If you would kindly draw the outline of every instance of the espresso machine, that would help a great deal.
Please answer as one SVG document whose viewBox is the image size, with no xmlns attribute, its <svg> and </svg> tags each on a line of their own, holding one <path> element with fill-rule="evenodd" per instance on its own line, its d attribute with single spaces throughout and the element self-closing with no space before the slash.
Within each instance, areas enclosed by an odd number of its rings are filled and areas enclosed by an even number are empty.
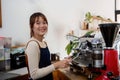
<svg viewBox="0 0 120 80">
<path fill-rule="evenodd" d="M 102 34 L 105 44 L 106 45 L 103 50 L 104 60 L 103 59 L 104 64 L 101 70 L 101 75 L 96 78 L 96 80 L 120 80 L 119 77 L 119 61 L 118 54 L 117 50 L 116 50 L 112 47 L 117 34 L 120 26 L 120 24 L 116 23 L 105 23 L 103 24 L 99 24 L 100 30 Z"/>
<path fill-rule="evenodd" d="M 120 80 L 119 73 L 119 58 L 117 50 L 113 48 L 113 44 L 119 29 L 120 25 L 119 23 L 101 23 L 103 24 L 99 24 L 100 30 L 103 37 L 102 39 L 88 38 L 80 38 L 78 47 L 74 49 L 73 54 L 72 63 L 70 67 L 71 70 L 74 71 L 80 72 L 87 75 L 87 77 L 89 80 L 93 80 L 93 77 L 94 79 L 94 80 Z M 98 75 L 94 78 L 94 72 L 95 73 L 99 74 Z"/>
</svg>

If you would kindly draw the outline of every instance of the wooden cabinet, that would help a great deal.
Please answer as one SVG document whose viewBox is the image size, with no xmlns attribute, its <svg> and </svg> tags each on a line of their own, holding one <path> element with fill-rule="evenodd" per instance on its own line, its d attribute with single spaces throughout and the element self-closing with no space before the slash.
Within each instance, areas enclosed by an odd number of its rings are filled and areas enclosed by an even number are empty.
<svg viewBox="0 0 120 80">
<path fill-rule="evenodd" d="M 55 70 L 53 73 L 54 80 L 70 80 L 65 74 L 58 70 Z"/>
</svg>

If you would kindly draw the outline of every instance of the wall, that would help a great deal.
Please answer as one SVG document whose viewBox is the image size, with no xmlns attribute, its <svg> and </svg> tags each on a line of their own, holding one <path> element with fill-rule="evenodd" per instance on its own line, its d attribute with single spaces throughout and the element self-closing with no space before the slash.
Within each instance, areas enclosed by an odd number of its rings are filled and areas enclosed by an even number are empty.
<svg viewBox="0 0 120 80">
<path fill-rule="evenodd" d="M 47 41 L 51 52 L 60 52 L 62 59 L 65 55 L 66 57 L 65 47 L 68 42 L 66 39 L 65 35 L 71 30 L 75 30 L 75 35 L 79 36 L 83 34 L 83 33 L 80 29 L 80 22 L 83 21 L 85 13 L 89 11 L 93 14 L 98 15 L 100 15 L 107 18 L 112 18 L 110 19 L 114 20 L 114 0 L 2 0 L 2 28 L 0 28 L 0 36 L 12 37 L 12 45 L 17 45 L 26 43 L 29 38 L 29 16 L 34 12 L 38 11 L 42 12 L 47 16 L 49 24 L 49 30 L 47 35 L 46 38 Z"/>
</svg>

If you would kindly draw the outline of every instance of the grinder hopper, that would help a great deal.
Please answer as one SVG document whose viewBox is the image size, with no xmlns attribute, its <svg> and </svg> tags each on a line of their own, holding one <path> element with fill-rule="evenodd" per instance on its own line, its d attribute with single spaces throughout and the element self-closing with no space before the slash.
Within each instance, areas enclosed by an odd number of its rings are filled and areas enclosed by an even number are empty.
<svg viewBox="0 0 120 80">
<path fill-rule="evenodd" d="M 120 26 L 120 24 L 118 23 L 106 23 L 102 24 L 99 24 L 102 35 L 106 45 L 106 47 L 112 47 L 115 39 Z"/>
</svg>

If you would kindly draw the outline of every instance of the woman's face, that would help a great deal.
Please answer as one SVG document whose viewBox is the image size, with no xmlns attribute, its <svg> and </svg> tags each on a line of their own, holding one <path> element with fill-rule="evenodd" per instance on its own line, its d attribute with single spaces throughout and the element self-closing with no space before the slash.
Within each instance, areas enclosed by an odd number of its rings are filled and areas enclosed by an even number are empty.
<svg viewBox="0 0 120 80">
<path fill-rule="evenodd" d="M 48 27 L 48 25 L 45 20 L 41 17 L 37 18 L 36 17 L 35 22 L 33 28 L 34 36 L 43 36 L 47 33 Z"/>
</svg>

